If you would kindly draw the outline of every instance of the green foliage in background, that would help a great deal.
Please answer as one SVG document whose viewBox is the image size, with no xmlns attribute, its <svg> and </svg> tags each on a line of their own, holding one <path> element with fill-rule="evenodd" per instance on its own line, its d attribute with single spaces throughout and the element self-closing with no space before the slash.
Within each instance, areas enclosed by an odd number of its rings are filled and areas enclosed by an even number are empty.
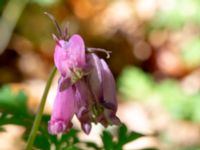
<svg viewBox="0 0 200 150">
<path fill-rule="evenodd" d="M 189 68 L 191 68 L 191 69 L 199 66 L 200 64 L 200 37 L 199 37 L 192 39 L 186 43 L 185 44 L 183 47 L 183 49 L 181 51 L 181 56 L 180 54 L 182 61 L 183 59 L 184 64 Z"/>
<path fill-rule="evenodd" d="M 200 123 L 200 113 L 199 109 L 200 103 L 200 92 L 191 95 L 187 94 L 186 93 L 181 87 L 178 81 L 176 80 L 170 79 L 164 80 L 160 82 L 155 82 L 150 75 L 144 72 L 140 69 L 135 67 L 129 67 L 125 69 L 121 75 L 118 80 L 118 86 L 119 90 L 126 98 L 134 100 L 147 101 L 157 101 L 163 105 L 171 114 L 174 118 L 181 119 L 189 120 Z"/>
<path fill-rule="evenodd" d="M 165 2 L 161 2 L 163 6 L 159 7 L 159 8 L 155 14 L 155 16 L 151 19 L 147 25 L 147 28 L 148 32 L 160 30 L 158 31 L 165 31 L 165 30 L 173 33 L 173 31 L 183 32 L 185 26 L 194 26 L 189 28 L 192 28 L 190 29 L 200 27 L 200 1 L 198 0 L 173 0 L 168 2 L 168 5 L 165 5 Z M 189 40 L 184 41 L 184 43 L 179 54 L 181 60 L 183 65 L 187 68 L 190 69 L 194 69 L 200 65 L 200 39 L 198 35 L 193 34 L 192 37 L 191 36 Z M 200 31 L 195 31 L 198 32 Z"/>
<path fill-rule="evenodd" d="M 122 150 L 124 145 L 144 135 L 132 131 L 128 131 L 127 127 L 123 123 L 117 130 L 117 134 L 115 135 L 107 130 L 103 130 L 101 137 L 103 145 L 104 146 L 100 146 L 93 142 L 87 141 L 81 141 L 78 137 L 78 133 L 81 132 L 76 129 L 72 128 L 68 133 L 58 136 L 54 136 L 49 134 L 47 130 L 47 126 L 50 115 L 44 115 L 42 119 L 36 139 L 34 143 L 34 147 L 38 149 L 45 150 L 50 150 L 52 146 L 57 150 L 82 150 L 90 148 L 96 150 Z M 14 94 L 9 86 L 3 86 L 0 90 L 0 132 L 6 132 L 3 127 L 4 125 L 11 124 L 23 126 L 26 130 L 26 131 L 23 137 L 25 141 L 26 141 L 30 132 L 34 118 L 34 114 L 30 113 L 27 107 L 27 95 L 22 91 Z"/>
<path fill-rule="evenodd" d="M 125 144 L 134 140 L 142 136 L 143 135 L 138 133 L 132 132 L 128 133 L 128 130 L 126 126 L 125 125 L 121 125 L 118 130 L 118 136 L 116 141 L 113 140 L 113 137 L 111 133 L 105 130 L 105 132 L 104 130 L 102 135 L 103 136 L 101 136 L 104 147 L 107 150 L 121 150 L 123 149 L 123 145 L 125 145 Z"/>
<path fill-rule="evenodd" d="M 0 126 L 4 125 L 5 124 L 16 124 L 20 125 L 27 126 L 31 125 L 32 121 L 30 123 L 30 120 L 27 120 L 25 119 L 31 117 L 29 113 L 28 112 L 26 103 L 27 98 L 24 92 L 20 91 L 19 93 L 15 94 L 13 94 L 8 86 L 7 86 L 0 88 L 0 109 L 1 113 L 0 122 Z"/>
<path fill-rule="evenodd" d="M 141 69 L 137 68 L 127 67 L 129 68 L 125 69 L 118 81 L 119 85 L 119 90 L 128 98 L 133 96 L 136 100 L 146 99 L 147 98 L 152 94 L 154 86 L 155 86 L 152 78 L 144 73 L 143 72 Z"/>
<path fill-rule="evenodd" d="M 167 7 L 163 2 L 163 9 L 162 6 L 160 10 L 158 10 L 158 11 L 153 19 L 152 21 L 151 19 L 150 26 L 152 28 L 163 28 L 174 29 L 178 29 L 188 22 L 194 23 L 198 25 L 200 25 L 200 1 L 198 0 L 172 0 L 174 1 L 169 1 Z"/>
</svg>

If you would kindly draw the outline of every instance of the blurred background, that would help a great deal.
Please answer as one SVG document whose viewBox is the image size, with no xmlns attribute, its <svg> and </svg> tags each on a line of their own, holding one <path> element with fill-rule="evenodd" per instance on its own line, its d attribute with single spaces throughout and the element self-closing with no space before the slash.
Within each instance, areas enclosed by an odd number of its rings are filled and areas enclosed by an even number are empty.
<svg viewBox="0 0 200 150">
<path fill-rule="evenodd" d="M 200 0 L 0 0 L 0 7 L 0 109 L 1 113 L 0 117 L 0 126 L 3 126 L 5 132 L 0 132 L 0 149 L 22 149 L 24 143 L 20 138 L 26 130 L 20 125 L 18 117 L 26 111 L 33 114 L 36 112 L 36 108 L 39 103 L 44 87 L 50 71 L 53 65 L 53 55 L 55 42 L 52 38 L 52 33 L 56 33 L 55 27 L 48 17 L 44 15 L 45 11 L 53 14 L 62 28 L 69 23 L 69 34 L 79 33 L 84 39 L 87 47 L 97 47 L 106 49 L 112 51 L 111 58 L 105 61 L 107 61 L 116 79 L 117 85 L 117 94 L 119 105 L 118 115 L 122 122 L 125 123 L 129 130 L 138 132 L 146 136 L 125 145 L 123 149 L 127 150 L 147 148 L 149 147 L 164 150 L 200 150 L 200 144 L 200 35 Z M 57 83 L 56 78 L 50 92 L 45 110 L 46 115 L 50 114 L 56 89 Z M 91 135 L 86 137 L 90 140 L 95 137 L 98 142 L 99 131 L 102 127 L 94 125 Z M 14 121 L 4 121 L 17 115 Z M 98 54 L 105 59 L 105 54 Z M 76 123 L 79 129 L 80 124 Z M 18 124 L 18 126 L 12 124 Z"/>
</svg>

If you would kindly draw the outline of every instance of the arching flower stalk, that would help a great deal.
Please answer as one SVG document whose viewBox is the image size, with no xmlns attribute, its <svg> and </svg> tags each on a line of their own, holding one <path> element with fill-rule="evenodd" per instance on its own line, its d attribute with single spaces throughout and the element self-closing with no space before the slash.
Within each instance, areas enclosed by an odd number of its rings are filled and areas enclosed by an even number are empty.
<svg viewBox="0 0 200 150">
<path fill-rule="evenodd" d="M 77 34 L 73 34 L 70 38 L 67 33 L 63 33 L 59 27 L 55 20 L 52 16 L 48 14 L 55 23 L 58 29 L 60 38 L 57 38 L 54 34 L 54 38 L 56 41 L 54 56 L 54 61 L 60 75 L 57 92 L 54 103 L 53 110 L 48 126 L 49 133 L 53 134 L 66 133 L 73 125 L 71 121 L 74 115 L 79 119 L 82 128 L 85 133 L 89 134 L 91 130 L 91 122 L 100 123 L 106 127 L 113 124 L 117 125 L 120 124 L 120 121 L 116 115 L 117 109 L 115 82 L 114 78 L 108 66 L 105 61 L 93 53 L 96 51 L 105 52 L 108 59 L 110 52 L 99 48 L 86 48 L 83 40 L 81 36 Z"/>
</svg>

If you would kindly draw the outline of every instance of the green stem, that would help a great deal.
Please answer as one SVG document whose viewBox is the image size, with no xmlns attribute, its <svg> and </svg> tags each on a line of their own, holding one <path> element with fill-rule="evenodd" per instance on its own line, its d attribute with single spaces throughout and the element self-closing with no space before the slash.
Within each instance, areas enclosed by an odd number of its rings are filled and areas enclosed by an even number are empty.
<svg viewBox="0 0 200 150">
<path fill-rule="evenodd" d="M 40 122 L 42 118 L 44 108 L 46 101 L 47 96 L 51 85 L 53 79 L 55 75 L 56 71 L 57 70 L 55 66 L 54 66 L 51 72 L 47 82 L 46 85 L 45 89 L 42 96 L 41 101 L 39 106 L 38 111 L 36 116 L 32 127 L 31 132 L 28 139 L 26 150 L 31 150 L 32 148 L 32 146 L 34 142 L 36 135 Z"/>
</svg>

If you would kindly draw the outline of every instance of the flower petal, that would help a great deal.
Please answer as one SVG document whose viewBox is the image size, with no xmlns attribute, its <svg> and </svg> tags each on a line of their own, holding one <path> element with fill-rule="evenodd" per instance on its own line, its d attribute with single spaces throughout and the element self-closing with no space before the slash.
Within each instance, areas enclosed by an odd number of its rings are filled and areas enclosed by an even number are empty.
<svg viewBox="0 0 200 150">
<path fill-rule="evenodd" d="M 69 40 L 69 42 L 70 46 L 68 47 L 69 51 L 69 52 L 71 55 L 71 57 L 70 57 L 75 63 L 76 67 L 81 67 L 85 66 L 85 47 L 84 42 L 82 38 L 82 37 L 77 34 L 74 34 Z"/>
<path fill-rule="evenodd" d="M 71 78 L 67 77 L 64 77 L 60 78 L 60 82 L 59 80 L 60 84 L 59 89 L 60 92 L 64 90 L 65 90 L 71 86 L 72 86 L 73 82 L 72 84 Z"/>
<path fill-rule="evenodd" d="M 87 54 L 87 62 L 89 66 L 92 66 L 89 74 L 87 77 L 88 83 L 94 96 L 95 96 L 95 100 L 98 101 L 100 98 L 102 94 L 102 75 L 101 70 L 102 66 L 100 60 L 97 56 L 98 55 L 93 54 L 89 54 L 88 56 Z"/>
<path fill-rule="evenodd" d="M 89 134 L 91 129 L 92 115 L 91 106 L 92 108 L 93 103 L 91 94 L 85 81 L 84 78 L 83 79 L 79 81 L 75 84 L 76 90 L 76 104 L 77 108 L 76 111 L 76 115 L 81 124 L 81 126 L 83 130 L 86 134 Z"/>
<path fill-rule="evenodd" d="M 88 64 L 92 65 L 92 69 L 87 77 L 88 82 L 92 92 L 94 94 L 96 103 L 96 107 L 95 108 L 97 112 L 96 115 L 96 121 L 101 123 L 102 125 L 106 127 L 110 124 L 120 124 L 120 121 L 116 115 L 117 107 L 116 95 L 115 82 L 114 78 L 108 66 L 104 60 L 103 59 L 99 59 L 95 54 L 91 54 L 87 56 L 87 60 Z"/>
<path fill-rule="evenodd" d="M 68 45 L 68 42 L 63 40 L 58 41 L 59 43 L 60 44 L 56 44 L 54 55 L 54 61 L 56 66 L 58 70 L 62 76 L 66 76 L 67 75 L 69 71 L 69 67 L 67 62 L 69 58 L 67 51 L 64 49 L 66 49 L 66 45 Z"/>
<path fill-rule="evenodd" d="M 91 123 L 82 123 L 81 126 L 83 130 L 86 134 L 89 134 L 91 130 L 92 126 L 91 127 Z"/>
<path fill-rule="evenodd" d="M 77 68 L 81 68 L 85 66 L 85 47 L 83 39 L 78 35 L 76 34 L 69 39 L 69 41 L 59 40 L 56 45 L 54 55 L 54 61 L 56 66 L 63 77 L 68 76 L 70 76 L 70 69 Z"/>
<path fill-rule="evenodd" d="M 103 103 L 109 107 L 115 112 L 116 112 L 117 108 L 116 92 L 115 81 L 113 76 L 108 66 L 104 60 L 103 59 L 99 60 L 101 61 L 102 67 L 101 72 L 102 70 L 102 80 L 103 96 Z"/>
<path fill-rule="evenodd" d="M 101 99 L 101 103 L 104 107 L 105 108 L 103 113 L 100 121 L 106 128 L 108 124 L 112 124 L 119 125 L 121 123 L 119 119 L 116 115 L 117 107 L 116 92 L 115 81 L 111 71 L 106 63 L 103 59 L 101 59 L 102 69 L 101 67 L 102 79 L 103 96 L 103 99 Z"/>
<path fill-rule="evenodd" d="M 49 126 L 48 128 L 50 133 L 53 134 L 63 133 L 64 132 L 70 128 L 72 123 L 71 124 L 71 120 L 74 114 L 75 110 L 75 103 L 74 90 L 70 86 L 67 90 L 61 91 L 58 90 L 57 93 L 54 103 L 53 110 L 51 117 L 51 119 L 49 122 Z M 59 85 L 60 87 L 60 84 Z"/>
</svg>

